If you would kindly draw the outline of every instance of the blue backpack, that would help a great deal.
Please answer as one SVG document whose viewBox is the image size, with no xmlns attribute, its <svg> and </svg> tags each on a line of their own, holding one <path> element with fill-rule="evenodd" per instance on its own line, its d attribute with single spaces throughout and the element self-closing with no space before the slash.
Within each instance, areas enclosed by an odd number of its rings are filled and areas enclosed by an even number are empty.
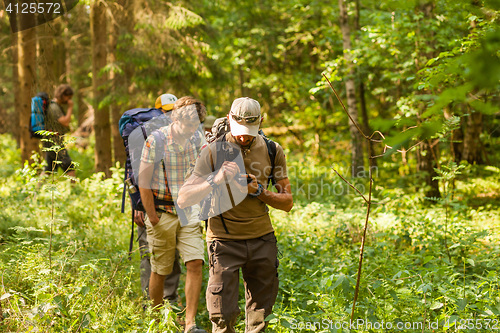
<svg viewBox="0 0 500 333">
<path fill-rule="evenodd" d="M 133 170 L 138 170 L 142 152 L 142 145 L 138 145 L 137 142 L 145 142 L 148 136 L 152 133 L 155 137 L 155 142 L 164 142 L 164 138 L 157 129 L 170 124 L 171 120 L 169 116 L 163 113 L 160 109 L 152 108 L 137 108 L 126 111 L 119 120 L 119 131 L 124 143 L 126 154 L 124 181 L 124 188 L 122 198 L 122 214 L 124 210 L 127 187 L 131 200 L 132 210 L 141 211 L 145 211 L 140 196 L 138 185 L 138 181 L 134 175 Z M 166 202 L 155 198 L 155 204 L 160 205 L 174 205 L 174 202 Z M 156 144 L 156 157 L 161 155 L 162 144 Z M 136 144 L 131 145 L 132 141 Z M 135 129 L 140 128 L 140 130 Z"/>
<path fill-rule="evenodd" d="M 49 97 L 47 93 L 43 92 L 39 92 L 36 96 L 32 98 L 31 107 L 30 125 L 29 130 L 30 130 L 31 138 L 42 138 L 43 136 L 35 132 L 45 130 L 45 119 L 48 107 L 50 103 Z"/>
</svg>

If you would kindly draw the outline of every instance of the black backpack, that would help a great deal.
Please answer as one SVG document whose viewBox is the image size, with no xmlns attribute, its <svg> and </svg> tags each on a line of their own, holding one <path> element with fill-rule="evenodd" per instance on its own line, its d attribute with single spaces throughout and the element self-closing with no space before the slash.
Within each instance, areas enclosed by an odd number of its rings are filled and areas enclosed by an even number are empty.
<svg viewBox="0 0 500 333">
<path fill-rule="evenodd" d="M 132 224 L 129 248 L 129 260 L 131 260 L 131 255 L 133 246 L 134 232 L 134 219 L 135 211 L 145 211 L 142 202 L 138 186 L 138 181 L 134 175 L 133 170 L 140 161 L 142 150 L 142 146 L 132 147 L 128 144 L 136 140 L 142 140 L 145 142 L 149 134 L 154 134 L 156 142 L 160 143 L 164 139 L 157 130 L 162 127 L 171 124 L 170 118 L 159 109 L 153 108 L 137 108 L 126 111 L 119 120 L 119 131 L 124 143 L 126 153 L 126 157 L 124 177 L 124 187 L 122 197 L 122 207 L 121 212 L 124 213 L 126 192 L 128 188 L 132 209 Z M 163 202 L 155 198 L 155 204 L 173 205 L 173 202 Z M 163 144 L 156 144 L 156 148 L 155 152 L 159 154 Z"/>
<path fill-rule="evenodd" d="M 164 172 L 166 172 L 164 160 L 159 156 L 164 156 L 164 143 L 166 139 L 163 133 L 159 129 L 171 124 L 170 112 L 164 113 L 162 110 L 154 108 L 137 108 L 126 111 L 119 120 L 119 131 L 124 143 L 126 153 L 126 157 L 124 177 L 124 187 L 122 197 L 122 213 L 124 213 L 126 193 L 128 189 L 132 207 L 132 229 L 131 233 L 129 253 L 132 251 L 134 230 L 134 215 L 135 211 L 145 211 L 140 195 L 138 184 L 138 179 L 134 176 L 134 171 L 139 169 L 142 152 L 143 144 L 151 133 L 155 139 L 155 155 L 158 161 L 161 161 Z M 155 197 L 155 205 L 175 206 L 174 201 L 169 201 L 161 200 Z M 183 211 L 177 208 L 177 213 L 181 219 L 187 219 Z M 201 142 L 201 135 L 195 134 L 197 139 Z"/>
<path fill-rule="evenodd" d="M 226 139 L 226 134 L 230 132 L 230 125 L 227 118 L 219 118 L 214 123 L 211 134 L 207 138 L 208 143 L 217 142 L 216 147 L 216 158 L 212 167 L 212 172 L 219 170 L 225 161 L 233 161 L 239 153 L 234 151 Z M 277 183 L 274 178 L 275 160 L 277 152 L 277 148 L 276 143 L 268 138 L 260 128 L 259 130 L 259 134 L 265 141 L 269 158 L 271 163 L 271 171 L 268 177 L 268 187 L 271 183 L 273 186 Z M 200 203 L 200 211 L 199 218 L 205 221 L 205 228 L 208 229 L 208 219 L 212 201 L 211 195 Z M 223 227 L 227 234 L 230 234 L 225 223 L 222 213 L 218 216 L 220 216 Z"/>
<path fill-rule="evenodd" d="M 230 124 L 227 118 L 225 117 L 216 119 L 212 127 L 212 131 L 207 137 L 207 142 L 211 143 L 218 140 L 221 142 L 226 142 L 225 135 L 230 132 Z M 275 185 L 275 181 L 273 176 L 274 172 L 276 152 L 276 143 L 268 138 L 260 128 L 258 133 L 265 141 L 267 148 L 268 153 L 271 163 L 271 172 L 268 181 L 268 185 L 270 184 Z M 218 170 L 224 161 L 229 157 L 225 153 L 223 161 L 217 161 L 215 166 L 215 170 Z M 223 144 L 220 146 L 224 147 L 227 145 Z"/>
<path fill-rule="evenodd" d="M 126 152 L 126 157 L 124 177 L 124 188 L 122 198 L 122 214 L 124 211 L 126 193 L 128 188 L 129 194 L 133 211 L 145 211 L 140 196 L 138 185 L 138 181 L 135 176 L 133 170 L 138 170 L 139 165 L 142 152 L 142 145 L 132 146 L 129 143 L 136 142 L 145 142 L 148 136 L 152 133 L 155 137 L 156 145 L 156 152 L 158 157 L 162 152 L 162 143 L 164 139 L 157 130 L 162 127 L 170 124 L 171 120 L 169 116 L 159 109 L 153 108 L 137 108 L 126 111 L 119 120 L 119 130 L 123 140 Z M 155 198 L 155 204 L 160 205 L 173 205 L 173 201 L 163 201 Z"/>
</svg>

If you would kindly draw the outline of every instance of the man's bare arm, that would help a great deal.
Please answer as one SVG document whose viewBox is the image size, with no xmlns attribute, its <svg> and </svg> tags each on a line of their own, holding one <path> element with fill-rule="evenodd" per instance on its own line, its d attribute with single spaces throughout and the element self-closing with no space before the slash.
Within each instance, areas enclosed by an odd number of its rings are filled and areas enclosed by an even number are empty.
<svg viewBox="0 0 500 333">
<path fill-rule="evenodd" d="M 262 193 L 256 198 L 260 199 L 263 202 L 272 207 L 278 209 L 288 212 L 292 209 L 293 205 L 293 197 L 291 191 L 291 185 L 288 178 L 278 181 L 275 186 L 278 191 L 277 193 L 264 189 Z M 249 186 L 249 193 L 255 193 L 257 189 L 250 189 L 251 187 Z"/>
<path fill-rule="evenodd" d="M 62 125 L 68 128 L 71 121 L 71 119 L 73 108 L 73 102 L 74 101 L 70 100 L 68 102 L 68 107 L 66 115 L 59 118 L 58 117 L 58 122 Z"/>
<path fill-rule="evenodd" d="M 199 203 L 213 190 L 210 184 L 204 178 L 194 175 L 192 175 L 180 189 L 177 200 L 177 205 L 182 209 Z M 231 181 L 238 173 L 239 169 L 236 163 L 225 161 L 221 168 L 216 174 L 213 179 L 215 184 L 220 185 L 227 181 Z"/>
<path fill-rule="evenodd" d="M 141 200 L 146 211 L 146 213 L 152 225 L 156 225 L 159 221 L 159 219 L 156 213 L 156 210 L 154 202 L 154 196 L 151 187 L 151 180 L 153 176 L 154 164 L 146 163 L 141 161 L 139 172 L 139 189 L 141 197 Z"/>
<path fill-rule="evenodd" d="M 178 194 L 177 205 L 182 209 L 197 204 L 209 194 L 212 190 L 212 188 L 208 182 L 203 178 L 195 175 L 191 175 L 181 188 Z"/>
</svg>

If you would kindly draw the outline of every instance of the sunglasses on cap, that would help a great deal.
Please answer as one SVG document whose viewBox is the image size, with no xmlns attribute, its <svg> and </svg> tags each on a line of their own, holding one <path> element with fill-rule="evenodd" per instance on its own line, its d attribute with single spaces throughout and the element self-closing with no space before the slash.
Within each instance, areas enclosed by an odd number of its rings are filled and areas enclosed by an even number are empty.
<svg viewBox="0 0 500 333">
<path fill-rule="evenodd" d="M 231 114 L 232 119 L 237 122 L 240 123 L 244 122 L 250 124 L 254 123 L 260 120 L 261 119 L 261 115 L 255 116 L 243 117 L 233 114 Z"/>
</svg>

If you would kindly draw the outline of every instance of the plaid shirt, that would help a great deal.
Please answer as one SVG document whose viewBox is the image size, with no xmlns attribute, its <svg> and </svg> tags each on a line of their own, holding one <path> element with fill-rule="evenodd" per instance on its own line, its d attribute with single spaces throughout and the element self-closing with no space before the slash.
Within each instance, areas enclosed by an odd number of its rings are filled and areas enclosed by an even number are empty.
<svg viewBox="0 0 500 333">
<path fill-rule="evenodd" d="M 187 142 L 185 148 L 174 141 L 171 129 L 172 124 L 159 129 L 165 136 L 163 163 L 155 161 L 155 146 L 156 144 L 154 135 L 150 135 L 145 143 L 141 157 L 141 161 L 145 163 L 155 164 L 154 172 L 151 182 L 151 188 L 156 199 L 168 201 L 177 201 L 178 193 L 184 182 L 188 173 L 192 169 L 201 150 L 202 142 L 201 136 L 197 131 Z M 176 214 L 175 206 L 163 205 L 157 205 L 156 209 Z"/>
</svg>

